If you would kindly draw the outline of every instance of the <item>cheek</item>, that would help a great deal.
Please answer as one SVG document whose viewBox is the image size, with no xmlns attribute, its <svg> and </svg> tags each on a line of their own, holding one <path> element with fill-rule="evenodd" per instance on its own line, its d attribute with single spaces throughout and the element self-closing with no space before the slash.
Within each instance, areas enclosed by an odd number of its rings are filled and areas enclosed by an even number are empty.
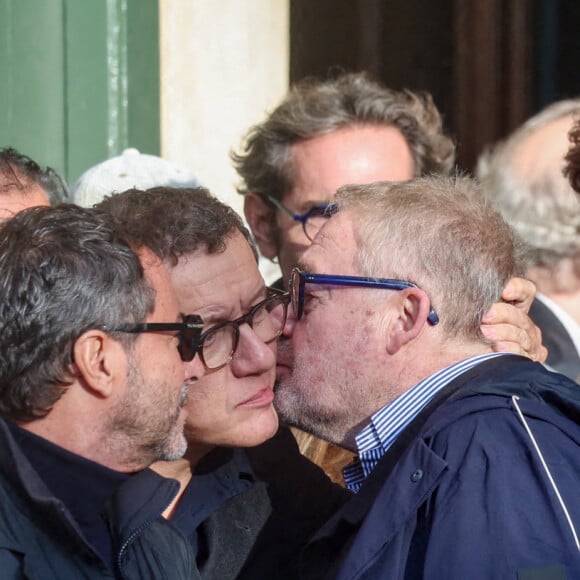
<svg viewBox="0 0 580 580">
<path fill-rule="evenodd" d="M 202 419 L 209 415 L 223 412 L 226 408 L 225 384 L 216 377 L 210 374 L 189 385 L 187 408 L 190 415 Z M 223 371 L 219 371 L 215 374 L 218 375 Z"/>
<path fill-rule="evenodd" d="M 183 365 L 177 346 L 178 345 L 177 340 L 166 340 L 151 346 L 151 350 L 145 353 L 148 360 L 153 360 L 165 376 L 174 376 L 183 375 L 184 372 Z"/>
</svg>

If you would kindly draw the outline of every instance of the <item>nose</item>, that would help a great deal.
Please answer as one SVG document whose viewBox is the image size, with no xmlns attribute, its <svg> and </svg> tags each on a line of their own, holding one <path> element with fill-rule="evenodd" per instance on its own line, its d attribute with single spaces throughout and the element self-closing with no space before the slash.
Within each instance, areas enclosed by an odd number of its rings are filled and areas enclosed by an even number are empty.
<svg viewBox="0 0 580 580">
<path fill-rule="evenodd" d="M 267 344 L 261 340 L 247 324 L 242 324 L 239 329 L 240 335 L 237 349 L 230 364 L 233 373 L 237 376 L 243 376 L 255 374 L 262 374 L 271 370 L 275 370 L 276 362 L 276 341 Z"/>
<path fill-rule="evenodd" d="M 197 352 L 191 361 L 183 361 L 184 375 L 184 379 L 186 382 L 191 381 L 195 381 L 205 374 L 205 368 Z"/>
<path fill-rule="evenodd" d="M 288 308 L 286 320 L 284 326 L 282 330 L 282 336 L 286 338 L 290 338 L 291 337 L 297 320 L 295 314 L 292 304 L 289 304 Z"/>
</svg>

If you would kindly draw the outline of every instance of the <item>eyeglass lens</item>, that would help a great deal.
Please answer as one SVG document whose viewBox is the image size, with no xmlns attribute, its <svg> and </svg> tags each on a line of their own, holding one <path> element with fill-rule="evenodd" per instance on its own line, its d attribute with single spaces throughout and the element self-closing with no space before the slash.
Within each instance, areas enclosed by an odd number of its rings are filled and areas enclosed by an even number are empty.
<svg viewBox="0 0 580 580">
<path fill-rule="evenodd" d="M 199 350 L 202 361 L 208 370 L 217 370 L 230 362 L 237 348 L 239 340 L 239 326 L 245 323 L 249 324 L 256 336 L 265 343 L 271 342 L 279 336 L 285 324 L 288 300 L 287 293 L 270 297 L 255 306 L 245 315 L 233 321 L 229 321 L 218 324 L 208 330 L 201 335 Z"/>
<path fill-rule="evenodd" d="M 332 215 L 329 211 L 328 206 L 315 206 L 305 215 L 302 223 L 304 232 L 307 238 L 312 241 L 331 215 Z"/>
</svg>

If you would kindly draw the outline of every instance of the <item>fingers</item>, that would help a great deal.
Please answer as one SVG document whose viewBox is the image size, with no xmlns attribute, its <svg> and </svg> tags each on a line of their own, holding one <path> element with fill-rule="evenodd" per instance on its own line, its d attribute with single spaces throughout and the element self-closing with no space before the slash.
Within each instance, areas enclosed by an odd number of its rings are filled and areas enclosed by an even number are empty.
<svg viewBox="0 0 580 580">
<path fill-rule="evenodd" d="M 493 350 L 499 352 L 510 352 L 526 356 L 536 361 L 545 362 L 548 352 L 542 344 L 541 331 L 530 319 L 525 312 L 510 304 L 496 303 L 489 312 L 485 315 L 481 329 L 485 337 L 491 341 Z"/>
<path fill-rule="evenodd" d="M 501 295 L 502 300 L 513 305 L 526 313 L 528 312 L 536 294 L 536 287 L 534 283 L 529 280 L 521 278 L 511 278 L 508 282 Z"/>
</svg>

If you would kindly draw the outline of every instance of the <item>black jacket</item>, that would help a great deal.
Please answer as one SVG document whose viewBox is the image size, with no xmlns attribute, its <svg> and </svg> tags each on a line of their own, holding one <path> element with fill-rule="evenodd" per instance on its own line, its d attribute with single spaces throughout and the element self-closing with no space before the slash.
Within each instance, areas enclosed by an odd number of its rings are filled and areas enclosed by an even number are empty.
<svg viewBox="0 0 580 580">
<path fill-rule="evenodd" d="M 331 482 L 324 472 L 301 454 L 290 430 L 282 427 L 272 439 L 256 447 L 247 449 L 215 449 L 198 464 L 190 486 L 195 483 L 195 478 L 209 478 L 205 486 L 212 485 L 214 494 L 210 495 L 199 480 L 196 495 L 192 499 L 200 504 L 193 507 L 190 523 L 185 519 L 189 514 L 177 511 L 174 523 L 190 536 L 191 522 L 198 527 L 191 537 L 197 557 L 199 570 L 203 580 L 280 580 L 297 578 L 298 555 L 310 536 L 352 495 L 343 488 Z M 195 518 L 200 518 L 204 511 L 208 513 L 200 524 L 196 524 Z M 224 500 L 214 508 L 216 494 Z"/>
<path fill-rule="evenodd" d="M 0 420 L 0 574 L 3 579 L 71 580 L 115 577 L 129 579 L 159 578 L 181 580 L 199 579 L 188 541 L 167 522 L 159 516 L 178 491 L 178 482 L 160 476 L 149 470 L 145 470 L 131 477 L 120 486 L 106 510 L 106 516 L 117 550 L 117 575 L 113 575 L 85 539 L 80 528 L 61 501 L 53 497 L 13 438 L 4 421 Z"/>
</svg>

